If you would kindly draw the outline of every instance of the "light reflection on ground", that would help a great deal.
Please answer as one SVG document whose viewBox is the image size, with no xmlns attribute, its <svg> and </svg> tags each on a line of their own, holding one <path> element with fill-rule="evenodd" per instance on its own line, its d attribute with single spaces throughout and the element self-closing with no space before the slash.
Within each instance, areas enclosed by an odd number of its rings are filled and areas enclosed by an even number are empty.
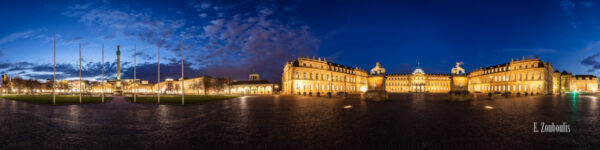
<svg viewBox="0 0 600 150">
<path fill-rule="evenodd" d="M 367 102 L 360 100 L 359 96 L 351 96 L 347 99 L 297 96 L 249 96 L 233 99 L 186 106 L 119 103 L 49 106 L 0 99 L 0 149 L 127 149 L 131 148 L 144 149 L 234 149 L 246 148 L 267 149 L 406 149 L 414 148 L 423 149 L 458 148 L 477 149 L 493 147 L 511 149 L 548 149 L 592 148 L 600 145 L 600 114 L 598 98 L 591 96 L 533 96 L 489 99 L 485 96 L 479 96 L 476 100 L 465 102 L 449 102 L 444 95 L 417 94 L 419 95 L 391 95 L 391 100 L 387 102 Z M 539 134 L 533 133 L 533 122 L 566 122 L 571 125 L 571 133 L 551 133 Z"/>
</svg>

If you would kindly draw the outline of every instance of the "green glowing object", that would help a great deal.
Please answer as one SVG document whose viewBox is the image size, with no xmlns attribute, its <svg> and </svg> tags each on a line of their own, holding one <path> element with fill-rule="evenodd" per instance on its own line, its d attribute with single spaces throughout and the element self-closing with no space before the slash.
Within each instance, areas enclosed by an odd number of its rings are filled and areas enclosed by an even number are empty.
<svg viewBox="0 0 600 150">
<path fill-rule="evenodd" d="M 120 50 L 120 46 L 118 44 L 117 49 L 117 55 L 120 55 L 121 54 Z"/>
</svg>

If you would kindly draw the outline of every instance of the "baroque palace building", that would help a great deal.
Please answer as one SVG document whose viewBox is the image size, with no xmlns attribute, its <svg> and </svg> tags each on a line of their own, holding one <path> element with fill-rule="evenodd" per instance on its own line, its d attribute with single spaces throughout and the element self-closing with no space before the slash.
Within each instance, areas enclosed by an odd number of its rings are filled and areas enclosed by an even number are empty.
<svg viewBox="0 0 600 150">
<path fill-rule="evenodd" d="M 538 94 L 547 94 L 552 93 L 553 85 L 553 67 L 549 62 L 545 62 L 536 57 L 534 58 L 526 58 L 524 57 L 520 60 L 511 60 L 510 62 L 478 69 L 468 73 L 469 83 L 469 91 L 477 93 L 507 93 L 519 94 L 523 93 Z"/>
<path fill-rule="evenodd" d="M 531 59 L 531 57 L 513 60 L 509 62 L 484 68 L 480 68 L 472 71 L 466 74 L 468 91 L 472 93 L 500 93 L 523 94 L 546 94 L 570 92 L 574 91 L 581 92 L 596 92 L 598 88 L 598 77 L 591 75 L 573 75 L 564 71 L 562 73 L 554 70 L 553 66 L 549 62 L 545 62 L 536 57 Z M 318 58 L 299 57 L 298 59 L 291 61 L 285 62 L 282 78 L 282 94 L 310 95 L 321 95 L 341 92 L 354 93 L 362 93 L 366 91 L 368 74 L 366 71 L 356 68 L 352 68 L 329 62 L 324 59 Z M 384 79 L 386 80 L 386 92 L 391 93 L 449 93 L 451 86 L 451 74 L 427 74 L 419 66 L 411 74 L 386 74 Z M 379 62 L 374 69 L 379 70 L 383 70 Z M 456 68 L 460 68 L 458 63 Z"/>
<path fill-rule="evenodd" d="M 300 57 L 293 61 L 289 61 L 285 63 L 282 78 L 282 90 L 283 94 L 311 95 L 316 96 L 337 94 L 341 92 L 346 93 L 356 93 L 365 92 L 367 88 L 367 81 L 368 73 L 364 70 L 360 69 L 357 67 L 354 68 L 329 62 L 325 59 L 317 58 L 313 57 L 312 59 L 307 56 L 306 58 Z"/>
<path fill-rule="evenodd" d="M 584 92 L 596 92 L 598 88 L 598 77 L 591 75 L 572 75 L 572 74 L 565 71 L 561 72 L 560 73 L 557 69 L 553 74 L 553 82 L 554 84 L 553 88 L 553 92 L 558 93 L 562 93 L 571 91 Z"/>
<path fill-rule="evenodd" d="M 450 74 L 427 74 L 421 69 L 420 65 L 410 74 L 387 74 L 386 83 L 386 91 L 389 93 L 410 93 L 408 92 L 417 93 L 422 93 L 426 92 L 429 93 L 448 93 L 450 90 Z M 381 64 L 377 63 L 376 67 Z"/>
</svg>

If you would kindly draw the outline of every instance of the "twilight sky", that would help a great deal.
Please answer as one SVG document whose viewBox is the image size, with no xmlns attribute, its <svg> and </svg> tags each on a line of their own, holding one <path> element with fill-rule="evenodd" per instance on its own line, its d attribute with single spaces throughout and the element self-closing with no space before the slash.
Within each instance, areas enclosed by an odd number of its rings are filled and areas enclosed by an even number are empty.
<svg viewBox="0 0 600 150">
<path fill-rule="evenodd" d="M 284 62 L 300 55 L 323 57 L 338 64 L 369 69 L 378 61 L 391 73 L 411 73 L 419 60 L 426 73 L 449 73 L 455 62 L 462 61 L 467 70 L 508 62 L 513 58 L 538 55 L 543 61 L 548 61 L 558 70 L 566 70 L 575 74 L 589 74 L 598 75 L 600 71 L 600 1 L 552 0 L 528 1 L 436 1 L 422 0 L 400 1 L 297 0 L 293 1 L 232 1 L 214 0 L 190 1 L 180 0 L 170 1 L 134 0 L 64 1 L 55 0 L 51 1 L 0 1 L 0 49 L 0 72 L 6 72 L 11 76 L 41 79 L 52 78 L 52 38 L 56 37 L 58 79 L 78 79 L 78 46 L 81 41 L 83 54 L 83 74 L 86 79 L 95 80 L 101 76 L 101 48 L 104 43 L 107 73 L 113 78 L 116 71 L 116 45 L 121 45 L 122 55 L 123 78 L 133 78 L 133 46 L 137 46 L 138 57 L 137 62 L 138 78 L 156 81 L 157 44 L 161 43 L 161 78 L 176 78 L 180 77 L 180 43 L 182 39 L 186 64 L 186 76 L 207 75 L 247 80 L 247 74 L 254 71 L 261 73 L 261 78 L 279 82 Z"/>
</svg>

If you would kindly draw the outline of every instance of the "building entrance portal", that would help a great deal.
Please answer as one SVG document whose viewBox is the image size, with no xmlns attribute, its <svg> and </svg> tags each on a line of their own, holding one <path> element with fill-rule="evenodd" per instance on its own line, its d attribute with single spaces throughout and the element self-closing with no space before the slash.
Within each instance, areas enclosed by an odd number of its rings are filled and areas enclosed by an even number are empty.
<svg viewBox="0 0 600 150">
<path fill-rule="evenodd" d="M 418 93 L 424 93 L 425 92 L 424 87 L 424 85 L 417 85 L 413 86 L 413 92 Z"/>
</svg>

